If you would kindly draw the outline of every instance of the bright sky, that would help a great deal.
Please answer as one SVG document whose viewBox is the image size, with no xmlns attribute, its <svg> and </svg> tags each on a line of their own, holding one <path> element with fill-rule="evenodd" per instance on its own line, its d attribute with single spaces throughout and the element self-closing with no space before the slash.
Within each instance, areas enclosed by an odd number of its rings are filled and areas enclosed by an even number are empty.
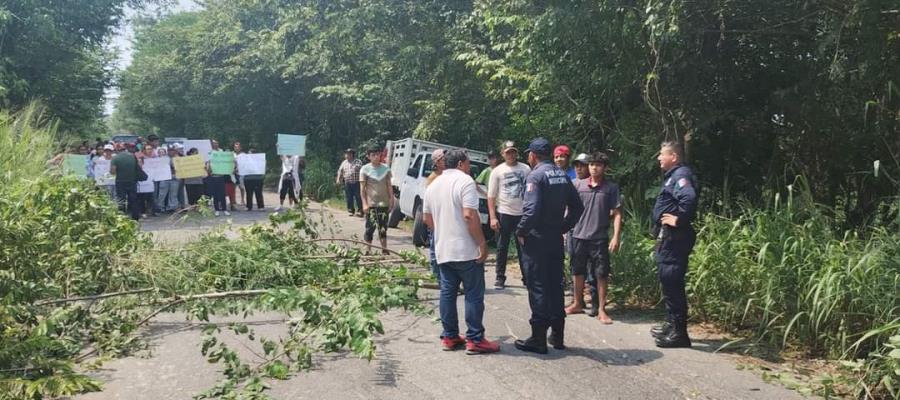
<svg viewBox="0 0 900 400">
<path fill-rule="evenodd" d="M 111 40 L 110 46 L 117 51 L 118 57 L 116 64 L 116 68 L 118 72 L 123 71 L 132 62 L 132 41 L 134 37 L 134 33 L 132 25 L 132 20 L 136 13 L 131 9 L 126 9 L 126 18 L 124 24 L 116 30 L 115 36 Z M 105 100 L 104 111 L 107 116 L 111 115 L 115 108 L 115 104 L 119 94 L 118 87 L 111 87 L 106 90 L 105 95 Z M 164 12 L 173 13 L 175 12 L 196 10 L 202 8 L 192 0 L 174 0 L 174 4 Z M 159 10 L 156 8 L 151 8 L 150 13 Z"/>
</svg>

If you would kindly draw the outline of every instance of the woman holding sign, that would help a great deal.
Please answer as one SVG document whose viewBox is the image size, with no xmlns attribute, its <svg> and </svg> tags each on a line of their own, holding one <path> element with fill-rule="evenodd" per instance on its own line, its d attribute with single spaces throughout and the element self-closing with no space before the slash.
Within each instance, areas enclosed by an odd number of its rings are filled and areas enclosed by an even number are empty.
<svg viewBox="0 0 900 400">
<path fill-rule="evenodd" d="M 210 174 L 206 181 L 208 193 L 213 200 L 215 213 L 213 215 L 218 216 L 223 212 L 226 216 L 230 216 L 230 212 L 226 209 L 226 198 L 225 183 L 227 175 L 222 173 L 222 171 L 213 171 L 212 160 L 213 154 L 220 153 L 218 141 L 212 140 L 212 152 L 210 152 L 210 161 L 207 162 L 207 172 Z"/>
</svg>

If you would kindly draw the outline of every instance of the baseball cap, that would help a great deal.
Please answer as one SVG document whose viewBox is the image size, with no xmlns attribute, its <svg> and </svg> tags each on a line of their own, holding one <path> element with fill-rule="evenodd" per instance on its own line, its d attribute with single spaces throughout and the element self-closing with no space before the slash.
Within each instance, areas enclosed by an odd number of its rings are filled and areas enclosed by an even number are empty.
<svg viewBox="0 0 900 400">
<path fill-rule="evenodd" d="M 591 158 L 588 154 L 584 153 L 579 153 L 573 161 L 573 163 L 581 163 L 586 164 L 590 163 Z"/>
<path fill-rule="evenodd" d="M 551 145 L 546 139 L 542 138 L 537 138 L 532 140 L 528 147 L 527 151 L 542 155 L 549 156 L 551 153 Z"/>
<path fill-rule="evenodd" d="M 436 163 L 440 160 L 444 158 L 447 152 L 443 149 L 437 149 L 433 151 L 432 156 L 432 162 Z"/>
<path fill-rule="evenodd" d="M 172 146 L 173 149 L 178 150 L 183 150 L 184 147 L 183 146 L 181 143 L 174 143 Z"/>
<path fill-rule="evenodd" d="M 566 145 L 559 145 L 554 149 L 553 153 L 554 157 L 562 155 L 567 156 L 567 157 L 571 155 L 571 151 L 569 147 Z"/>
<path fill-rule="evenodd" d="M 346 148 L 344 152 L 345 154 L 349 153 L 354 154 L 357 152 L 355 150 L 351 148 Z"/>
<path fill-rule="evenodd" d="M 515 145 L 516 144 L 512 141 L 505 141 L 507 142 L 504 142 L 502 149 L 503 148 L 502 152 L 505 153 L 511 150 L 514 150 L 518 152 L 518 150 Z"/>
<path fill-rule="evenodd" d="M 103 146 L 103 150 L 107 150 L 114 151 L 115 149 L 113 145 L 111 144 L 107 144 Z"/>
</svg>

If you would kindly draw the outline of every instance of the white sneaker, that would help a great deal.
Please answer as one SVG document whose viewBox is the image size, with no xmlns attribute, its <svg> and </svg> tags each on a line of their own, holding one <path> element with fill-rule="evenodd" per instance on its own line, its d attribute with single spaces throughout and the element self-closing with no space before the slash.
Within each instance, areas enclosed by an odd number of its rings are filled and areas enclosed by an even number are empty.
<svg viewBox="0 0 900 400">
<path fill-rule="evenodd" d="M 276 213 L 277 212 L 282 210 L 282 206 L 279 206 L 275 208 Z"/>
<path fill-rule="evenodd" d="M 223 212 L 225 216 L 229 216 L 232 214 L 228 211 L 225 211 Z"/>
<path fill-rule="evenodd" d="M 220 216 L 220 212 L 219 211 L 215 211 L 214 216 L 218 217 Z"/>
</svg>

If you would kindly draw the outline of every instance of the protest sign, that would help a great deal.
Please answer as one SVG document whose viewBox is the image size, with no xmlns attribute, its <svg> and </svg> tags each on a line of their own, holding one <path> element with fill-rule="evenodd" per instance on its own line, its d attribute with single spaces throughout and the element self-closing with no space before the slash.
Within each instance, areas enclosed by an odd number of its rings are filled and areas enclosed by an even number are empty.
<svg viewBox="0 0 900 400">
<path fill-rule="evenodd" d="M 84 155 L 66 154 L 62 166 L 64 172 L 78 177 L 87 177 L 88 160 L 88 156 Z"/>
<path fill-rule="evenodd" d="M 184 150 L 185 154 L 192 148 L 196 148 L 198 151 L 198 153 L 202 158 L 204 162 L 209 161 L 209 154 L 212 150 L 211 140 L 206 139 L 198 140 L 194 139 L 192 140 L 187 140 L 183 142 Z"/>
<path fill-rule="evenodd" d="M 265 168 L 266 162 L 264 153 L 257 153 L 255 154 L 242 154 L 237 157 L 238 174 L 242 176 L 251 175 L 263 175 L 265 172 Z"/>
<path fill-rule="evenodd" d="M 305 156 L 305 151 L 306 135 L 277 134 L 277 155 L 290 155 Z"/>
<path fill-rule="evenodd" d="M 151 181 L 164 181 L 172 179 L 170 164 L 170 157 L 158 157 L 156 158 L 145 158 L 144 160 L 143 169 Z"/>
<path fill-rule="evenodd" d="M 102 157 L 94 158 L 93 173 L 95 181 L 98 186 L 107 186 L 115 184 L 115 176 L 111 175 L 110 172 L 111 160 L 108 160 Z"/>
<path fill-rule="evenodd" d="M 176 172 L 176 177 L 179 179 L 202 177 L 206 177 L 207 173 L 203 159 L 200 155 L 191 155 L 193 156 L 177 157 L 173 159 Z"/>
<path fill-rule="evenodd" d="M 227 151 L 214 151 L 210 153 L 210 161 L 211 173 L 214 175 L 228 175 L 233 174 L 235 162 L 234 153 Z"/>
</svg>

